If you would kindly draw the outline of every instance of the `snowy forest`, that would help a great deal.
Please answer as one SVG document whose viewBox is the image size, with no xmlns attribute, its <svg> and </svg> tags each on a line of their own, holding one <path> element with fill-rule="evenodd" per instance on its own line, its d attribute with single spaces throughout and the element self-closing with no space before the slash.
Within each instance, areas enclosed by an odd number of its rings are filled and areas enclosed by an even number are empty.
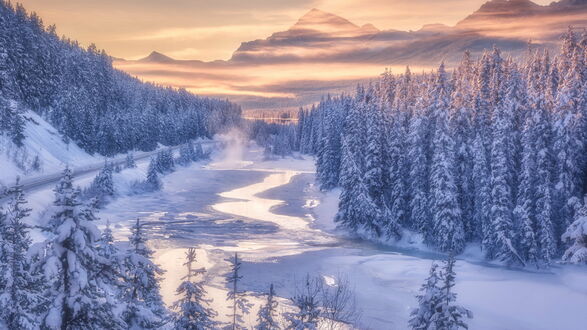
<svg viewBox="0 0 587 330">
<path fill-rule="evenodd" d="M 85 50 L 75 41 L 57 36 L 55 26 L 45 27 L 41 19 L 34 13 L 29 14 L 21 4 L 13 6 L 9 1 L 1 0 L 0 5 L 0 106 L 3 110 L 0 114 L 0 132 L 9 136 L 17 145 L 22 143 L 25 117 L 23 113 L 29 109 L 38 113 L 48 120 L 62 134 L 88 152 L 109 156 L 133 150 L 154 150 L 159 143 L 166 145 L 177 145 L 199 137 L 210 137 L 225 127 L 237 124 L 240 119 L 241 110 L 238 106 L 227 101 L 198 97 L 186 91 L 144 83 L 129 75 L 112 67 L 112 60 L 109 55 L 92 45 Z"/>
<path fill-rule="evenodd" d="M 89 1 L 15 4 L 0 0 L 0 330 L 154 330 L 335 330 L 368 329 L 453 330 L 466 329 L 583 330 L 587 321 L 587 120 L 587 29 L 565 23 L 587 21 L 587 0 L 562 0 L 549 5 L 528 0 L 491 0 L 455 26 L 434 24 L 403 32 L 379 22 L 355 24 L 355 6 L 332 6 L 350 19 L 315 8 L 310 10 L 288 0 L 275 4 L 230 0 L 194 5 L 194 1 Z M 516 25 L 505 26 L 510 19 L 528 23 L 551 19 L 560 38 L 528 41 L 524 33 L 545 32 L 533 25 L 509 35 Z M 360 2 L 365 14 L 400 8 L 393 2 Z M 435 12 L 446 9 L 436 1 L 423 0 L 415 7 L 405 2 L 410 14 L 429 5 Z M 239 37 L 240 47 L 229 56 L 225 48 Z M 467 0 L 454 0 L 448 6 L 462 11 Z M 55 20 L 61 31 L 80 40 L 59 36 L 56 25 L 44 25 Z M 491 36 L 494 27 L 507 36 Z M 229 23 L 215 15 L 228 13 Z M 86 32 L 72 34 L 71 26 Z"/>
<path fill-rule="evenodd" d="M 553 57 L 546 51 L 530 49 L 521 59 L 511 59 L 495 48 L 476 60 L 466 52 L 460 65 L 448 73 L 443 64 L 434 73 L 414 74 L 408 69 L 401 76 L 385 72 L 378 81 L 357 88 L 355 95 L 329 96 L 316 106 L 300 111 L 294 149 L 316 156 L 317 178 L 323 191 L 339 187 L 342 191 L 336 220 L 339 226 L 366 237 L 381 240 L 399 240 L 408 231 L 419 233 L 427 245 L 444 252 L 460 254 L 470 242 L 479 243 L 486 258 L 514 265 L 547 265 L 561 257 L 572 242 L 565 233 L 574 220 L 581 205 L 586 187 L 587 133 L 587 34 L 570 30 L 562 38 L 561 53 Z M 282 139 L 289 139 L 292 134 L 284 134 Z"/>
</svg>

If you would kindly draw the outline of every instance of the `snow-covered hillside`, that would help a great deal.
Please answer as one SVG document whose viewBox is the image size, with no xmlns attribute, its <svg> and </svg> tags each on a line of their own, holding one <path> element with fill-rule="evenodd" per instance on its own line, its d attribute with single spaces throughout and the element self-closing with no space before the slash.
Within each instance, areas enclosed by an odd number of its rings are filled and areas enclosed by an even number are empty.
<svg viewBox="0 0 587 330">
<path fill-rule="evenodd" d="M 73 142 L 67 143 L 61 134 L 46 121 L 37 114 L 32 111 L 28 111 L 23 115 L 26 119 L 25 136 L 22 147 L 17 147 L 7 136 L 0 136 L 0 185 L 6 186 L 12 183 L 16 176 L 36 176 L 60 171 L 64 166 L 69 165 L 81 166 L 96 163 L 104 159 L 99 156 L 93 156 L 88 154 Z"/>
</svg>

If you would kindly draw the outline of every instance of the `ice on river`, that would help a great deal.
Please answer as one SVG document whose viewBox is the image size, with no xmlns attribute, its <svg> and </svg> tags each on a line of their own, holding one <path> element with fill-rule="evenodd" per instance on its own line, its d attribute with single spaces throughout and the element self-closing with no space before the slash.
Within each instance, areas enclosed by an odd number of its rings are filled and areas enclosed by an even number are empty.
<svg viewBox="0 0 587 330">
<path fill-rule="evenodd" d="M 415 295 L 427 274 L 433 259 L 441 257 L 433 253 L 407 249 L 394 249 L 346 238 L 335 232 L 332 222 L 337 202 L 337 192 L 323 194 L 314 187 L 313 162 L 310 158 L 263 161 L 261 149 L 253 147 L 231 151 L 230 157 L 223 157 L 206 165 L 199 163 L 179 170 L 163 178 L 164 189 L 157 193 L 120 198 L 107 206 L 100 216 L 117 224 L 117 238 L 125 239 L 131 218 L 140 217 L 147 223 L 157 261 L 167 271 L 162 286 L 165 302 L 174 301 L 174 292 L 183 273 L 183 255 L 187 247 L 197 246 L 199 265 L 207 268 L 206 287 L 214 301 L 212 306 L 226 315 L 225 286 L 222 275 L 226 270 L 225 258 L 236 251 L 243 257 L 243 285 L 255 302 L 260 302 L 259 295 L 273 282 L 279 296 L 286 298 L 292 295 L 295 281 L 307 273 L 321 275 L 329 284 L 341 275 L 349 278 L 354 287 L 363 315 L 360 327 L 374 329 L 405 329 L 410 311 L 415 305 Z M 587 322 L 587 268 L 557 266 L 547 272 L 516 271 L 485 263 L 471 256 L 457 262 L 457 291 L 459 302 L 474 312 L 475 318 L 469 321 L 470 329 L 584 329 Z M 244 319 L 252 324 L 257 315 L 250 315 Z"/>
</svg>

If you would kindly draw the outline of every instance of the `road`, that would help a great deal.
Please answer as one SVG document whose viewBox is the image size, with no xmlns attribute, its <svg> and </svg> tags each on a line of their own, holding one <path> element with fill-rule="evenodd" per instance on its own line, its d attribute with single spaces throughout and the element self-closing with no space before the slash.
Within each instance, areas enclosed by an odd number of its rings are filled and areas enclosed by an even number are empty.
<svg viewBox="0 0 587 330">
<path fill-rule="evenodd" d="M 57 172 L 40 176 L 28 177 L 21 180 L 21 183 L 25 192 L 32 192 L 56 184 L 61 177 L 62 172 Z M 97 172 L 104 167 L 104 162 L 102 161 L 93 164 L 82 166 L 71 166 L 73 177 L 78 178 Z M 147 152 L 135 152 L 134 156 L 136 162 L 147 159 L 158 152 L 162 150 L 161 148 L 156 150 Z M 126 155 L 125 155 L 107 160 L 111 161 L 115 166 L 125 164 L 126 160 Z M 202 141 L 202 145 L 211 145 L 218 144 L 218 141 Z M 169 147 L 174 151 L 179 149 L 181 146 Z M 0 205 L 5 202 L 4 198 L 0 198 Z"/>
</svg>

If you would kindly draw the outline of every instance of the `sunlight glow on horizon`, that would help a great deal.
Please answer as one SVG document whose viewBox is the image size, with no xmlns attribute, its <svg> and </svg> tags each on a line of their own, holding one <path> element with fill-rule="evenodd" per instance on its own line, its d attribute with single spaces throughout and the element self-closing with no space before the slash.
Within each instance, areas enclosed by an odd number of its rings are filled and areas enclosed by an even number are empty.
<svg viewBox="0 0 587 330">
<path fill-rule="evenodd" d="M 127 0 L 123 2 L 112 0 L 95 1 L 87 0 L 20 0 L 27 10 L 37 12 L 47 25 L 56 24 L 59 33 L 86 45 L 93 43 L 115 57 L 135 59 L 144 57 L 155 50 L 178 59 L 194 59 L 207 61 L 228 59 L 242 42 L 265 38 L 276 32 L 287 30 L 303 15 L 313 7 L 344 17 L 357 25 L 372 24 L 380 30 L 416 30 L 427 24 L 440 23 L 452 26 L 482 5 L 485 0 L 449 0 L 445 1 L 425 0 L 374 0 L 367 4 L 358 0 L 285 0 L 281 1 L 267 0 L 251 0 L 245 4 L 236 0 L 222 0 L 211 2 L 184 0 Z M 552 0 L 534 0 L 537 4 L 548 5 Z"/>
</svg>

